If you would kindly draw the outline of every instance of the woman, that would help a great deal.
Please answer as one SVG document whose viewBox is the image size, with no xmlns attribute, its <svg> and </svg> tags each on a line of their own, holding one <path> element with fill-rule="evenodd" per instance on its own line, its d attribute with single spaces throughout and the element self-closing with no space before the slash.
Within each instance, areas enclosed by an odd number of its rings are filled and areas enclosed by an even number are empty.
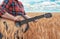
<svg viewBox="0 0 60 39">
<path fill-rule="evenodd" d="M 20 16 L 23 15 L 25 19 L 26 17 L 26 19 L 31 18 L 27 15 L 25 14 L 27 13 L 25 13 L 23 4 L 19 1 L 17 0 L 4 0 L 2 4 L 0 6 L 0 17 L 9 19 L 15 21 L 21 21 L 21 20 Z M 36 22 L 35 20 L 34 22 Z M 18 25 L 18 24 L 17 23 L 17 25 Z M 24 28 L 25 28 L 25 27 L 24 26 Z M 27 29 L 27 28 L 26 27 L 26 29 Z"/>
</svg>

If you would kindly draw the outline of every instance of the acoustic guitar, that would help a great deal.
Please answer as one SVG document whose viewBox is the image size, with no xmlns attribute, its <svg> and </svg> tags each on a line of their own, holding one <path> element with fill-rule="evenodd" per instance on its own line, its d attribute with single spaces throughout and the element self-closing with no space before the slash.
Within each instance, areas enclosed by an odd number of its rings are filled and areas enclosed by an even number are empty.
<svg viewBox="0 0 60 39">
<path fill-rule="evenodd" d="M 17 32 L 18 33 L 19 32 L 21 36 L 22 35 L 21 33 L 23 32 L 24 34 L 29 29 L 29 24 L 28 24 L 29 22 L 33 22 L 34 20 L 41 19 L 41 18 L 51 18 L 52 17 L 52 14 L 51 13 L 46 13 L 47 14 L 39 15 L 39 16 L 35 16 L 35 17 L 27 19 L 21 21 L 16 21 L 15 23 L 14 21 L 7 19 L 0 18 L 0 29 L 2 33 L 5 33 L 5 34 L 3 34 L 4 37 L 7 38 L 7 37 L 10 37 L 11 38 L 10 36 L 12 35 L 12 36 L 15 36 L 15 32 Z M 21 27 L 22 27 L 22 25 L 27 24 L 27 25 L 23 31 L 21 31 L 22 29 Z M 1 34 L 0 36 L 2 36 Z M 19 32 L 20 31 L 20 32 Z"/>
<path fill-rule="evenodd" d="M 21 28 L 21 25 L 26 24 L 27 24 L 26 28 L 24 32 L 26 32 L 29 28 L 29 24 L 28 23 L 38 19 L 44 18 L 48 18 L 52 17 L 52 14 L 50 13 L 48 13 L 41 15 L 33 17 L 33 18 L 26 19 L 21 21 L 16 21 L 16 22 L 6 19 L 0 18 L 2 19 L 0 19 L 2 23 L 3 23 L 6 28 L 7 31 L 9 26 L 12 28 L 14 26 L 18 26 L 16 27 L 20 26 Z"/>
</svg>

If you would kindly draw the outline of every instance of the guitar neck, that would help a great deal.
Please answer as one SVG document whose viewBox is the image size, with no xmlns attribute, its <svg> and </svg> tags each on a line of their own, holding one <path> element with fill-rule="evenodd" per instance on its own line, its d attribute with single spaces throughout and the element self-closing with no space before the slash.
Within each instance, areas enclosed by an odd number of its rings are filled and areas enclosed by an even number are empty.
<svg viewBox="0 0 60 39">
<path fill-rule="evenodd" d="M 21 22 L 21 26 L 22 25 L 29 22 L 39 19 L 44 17 L 44 15 L 41 15 L 31 18 L 25 20 L 19 21 Z"/>
</svg>

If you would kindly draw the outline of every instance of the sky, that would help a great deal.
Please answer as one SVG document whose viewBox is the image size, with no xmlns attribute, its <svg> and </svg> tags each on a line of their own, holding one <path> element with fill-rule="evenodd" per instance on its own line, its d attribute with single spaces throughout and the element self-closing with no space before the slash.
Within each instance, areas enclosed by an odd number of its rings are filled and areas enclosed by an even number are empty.
<svg viewBox="0 0 60 39">
<path fill-rule="evenodd" d="M 28 12 L 60 12 L 60 0 L 18 0 L 21 1 L 23 3 L 25 11 Z M 0 4 L 1 4 L 3 0 L 0 0 Z"/>
</svg>

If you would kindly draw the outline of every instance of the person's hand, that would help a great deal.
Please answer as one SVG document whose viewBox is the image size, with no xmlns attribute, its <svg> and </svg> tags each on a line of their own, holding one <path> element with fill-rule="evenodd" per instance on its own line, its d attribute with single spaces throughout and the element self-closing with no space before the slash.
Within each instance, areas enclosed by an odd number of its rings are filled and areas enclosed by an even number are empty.
<svg viewBox="0 0 60 39">
<path fill-rule="evenodd" d="M 32 18 L 30 16 L 26 15 L 25 16 L 27 19 Z M 35 20 L 32 22 L 37 22 L 38 20 L 39 19 Z"/>
<path fill-rule="evenodd" d="M 38 20 L 39 19 L 35 20 L 32 22 L 37 22 Z M 32 17 L 27 17 L 27 19 L 31 18 Z"/>
<path fill-rule="evenodd" d="M 35 20 L 32 22 L 37 22 L 38 20 L 39 19 Z M 27 19 L 32 18 L 28 16 Z"/>
<path fill-rule="evenodd" d="M 32 18 L 30 16 L 26 15 L 24 15 L 26 19 Z"/>
<path fill-rule="evenodd" d="M 16 16 L 14 19 L 14 21 L 21 21 L 20 18 L 20 16 Z"/>
</svg>

